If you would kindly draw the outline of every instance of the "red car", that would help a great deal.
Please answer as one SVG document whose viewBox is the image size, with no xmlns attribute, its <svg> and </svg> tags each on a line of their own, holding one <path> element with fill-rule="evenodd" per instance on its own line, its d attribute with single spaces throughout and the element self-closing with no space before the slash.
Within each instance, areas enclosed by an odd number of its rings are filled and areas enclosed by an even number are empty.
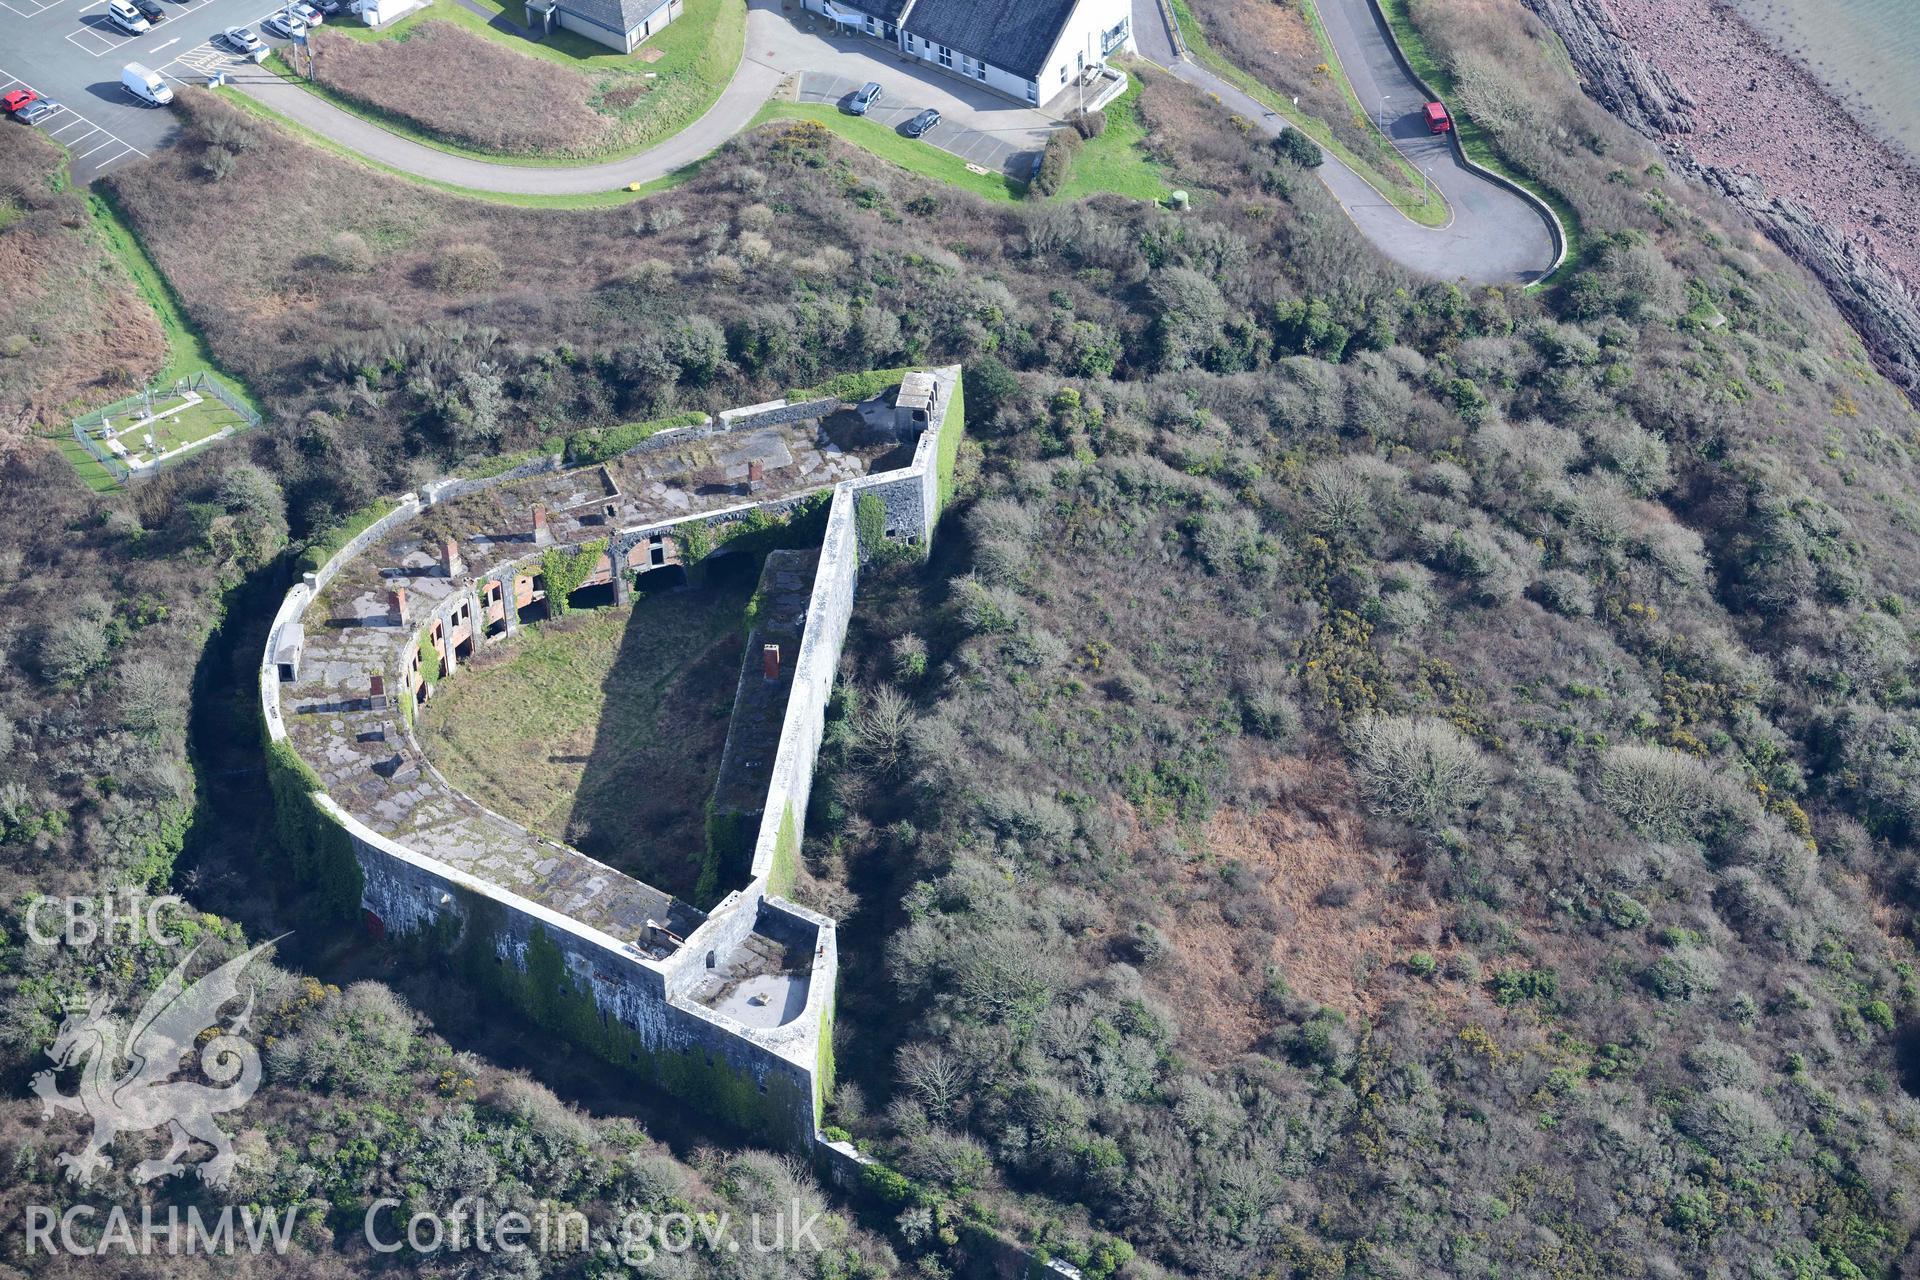
<svg viewBox="0 0 1920 1280">
<path fill-rule="evenodd" d="M 9 114 L 16 113 L 39 98 L 39 94 L 33 89 L 24 87 L 7 92 L 4 96 L 0 96 L 0 105 Z"/>
<path fill-rule="evenodd" d="M 1438 102 L 1432 102 L 1425 105 L 1424 114 L 1430 134 L 1443 134 L 1449 132 L 1452 127 L 1450 117 L 1444 105 Z"/>
</svg>

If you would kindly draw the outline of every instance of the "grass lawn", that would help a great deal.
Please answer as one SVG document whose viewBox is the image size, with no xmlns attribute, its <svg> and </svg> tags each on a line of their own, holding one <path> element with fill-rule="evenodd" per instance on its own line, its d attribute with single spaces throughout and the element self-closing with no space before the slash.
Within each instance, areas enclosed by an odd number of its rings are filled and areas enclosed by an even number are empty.
<svg viewBox="0 0 1920 1280">
<path fill-rule="evenodd" d="M 387 175 L 461 197 L 516 207 L 589 209 L 625 204 L 680 185 L 698 173 L 703 161 L 697 161 L 642 185 L 637 191 L 619 188 L 603 192 L 552 195 L 491 192 L 425 178 L 379 162 L 313 131 L 231 87 L 213 90 L 229 104 L 271 123 L 310 144 Z"/>
<path fill-rule="evenodd" d="M 533 155 L 479 150 L 439 137 L 372 101 L 294 76 L 278 53 L 268 62 L 272 70 L 338 106 L 408 139 L 451 153 L 502 163 L 534 166 L 577 165 L 635 154 L 680 131 L 710 109 L 732 77 L 745 50 L 745 0 L 686 0 L 684 14 L 630 54 L 622 54 L 570 32 L 556 31 L 538 44 L 497 28 L 453 0 L 436 1 L 387 28 L 375 30 L 352 23 L 329 24 L 327 31 L 362 42 L 404 40 L 424 22 L 442 22 L 507 47 L 514 52 L 583 74 L 597 83 L 601 109 L 618 122 L 614 143 L 594 151 L 563 155 Z M 526 17 L 522 0 L 478 0 L 524 28 Z M 475 85 L 474 110 L 500 109 L 486 97 L 485 85 Z M 617 107 L 604 100 L 621 98 L 643 86 L 646 91 Z"/>
<path fill-rule="evenodd" d="M 1136 71 L 1126 91 L 1103 110 L 1108 124 L 1100 137 L 1087 141 L 1076 155 L 1067 179 L 1055 198 L 1075 199 L 1103 193 L 1113 193 L 1143 201 L 1163 201 L 1170 193 L 1162 168 L 1145 153 L 1145 134 L 1134 108 L 1142 86 Z"/>
<path fill-rule="evenodd" d="M 539 834 L 566 842 L 657 887 L 688 896 L 696 889 L 704 849 L 705 807 L 715 784 L 729 723 L 742 652 L 744 611 L 755 583 L 743 580 L 643 598 L 633 606 L 577 611 L 562 620 L 532 626 L 441 682 L 415 727 L 425 751 L 451 784 Z"/>
<path fill-rule="evenodd" d="M 805 120 L 820 124 L 850 143 L 917 174 L 961 188 L 991 200 L 1010 201 L 1020 199 L 1025 186 L 1000 172 L 974 173 L 962 159 L 925 142 L 904 137 L 891 128 L 873 120 L 848 115 L 830 103 L 768 102 L 756 115 L 750 128 L 775 119 Z"/>
<path fill-rule="evenodd" d="M 1582 234 L 1576 212 L 1564 199 L 1507 162 L 1499 152 L 1490 133 L 1469 115 L 1450 105 L 1457 138 L 1468 157 L 1481 166 L 1523 186 L 1547 202 L 1555 210 L 1567 239 L 1566 253 L 1561 266 L 1554 273 L 1530 287 L 1536 288 L 1555 283 L 1577 258 Z M 1395 39 L 1417 75 L 1442 95 L 1451 98 L 1456 88 L 1452 77 L 1427 44 L 1411 17 L 1409 0 L 1379 0 Z"/>
<path fill-rule="evenodd" d="M 1186 0 L 1169 0 L 1182 38 L 1191 53 L 1206 66 L 1296 126 L 1347 165 L 1411 220 L 1426 226 L 1444 226 L 1451 215 L 1442 197 L 1428 189 L 1417 169 L 1372 126 L 1367 112 L 1359 111 L 1357 98 L 1342 73 L 1342 88 L 1361 118 L 1366 118 L 1383 154 L 1376 160 L 1363 158 L 1338 141 L 1324 122 L 1295 108 L 1289 98 L 1260 82 L 1213 47 Z M 1338 66 L 1310 3 L 1307 8 L 1308 22 L 1327 53 L 1330 69 Z"/>
<path fill-rule="evenodd" d="M 120 487 L 119 481 L 75 439 L 68 433 L 54 438 L 54 443 L 61 453 L 74 468 L 82 482 L 91 491 L 97 493 L 109 493 L 117 491 Z"/>
<path fill-rule="evenodd" d="M 209 394 L 193 404 L 186 404 L 183 396 L 155 396 L 152 407 L 156 420 L 136 428 L 139 418 L 126 416 L 114 421 L 112 428 L 115 438 L 137 457 L 157 456 L 207 439 L 226 429 L 242 429 L 248 425 L 246 418 Z M 150 451 L 143 440 L 147 434 L 153 435 L 154 445 Z"/>
</svg>

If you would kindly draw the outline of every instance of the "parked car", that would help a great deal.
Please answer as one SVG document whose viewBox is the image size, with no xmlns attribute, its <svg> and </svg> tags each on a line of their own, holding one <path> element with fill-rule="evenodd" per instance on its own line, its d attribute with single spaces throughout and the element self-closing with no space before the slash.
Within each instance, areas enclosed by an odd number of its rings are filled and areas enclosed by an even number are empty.
<svg viewBox="0 0 1920 1280">
<path fill-rule="evenodd" d="M 0 107 L 10 114 L 17 114 L 30 104 L 39 99 L 39 94 L 28 86 L 7 92 L 4 96 L 0 96 Z"/>
<path fill-rule="evenodd" d="M 854 94 L 847 109 L 850 114 L 857 116 L 865 116 L 871 107 L 881 99 L 882 87 L 877 82 L 868 82 Z"/>
<path fill-rule="evenodd" d="M 315 0 L 311 7 L 315 8 L 323 15 L 329 17 L 336 16 L 347 9 L 346 0 Z"/>
<path fill-rule="evenodd" d="M 230 27 L 220 33 L 219 39 L 235 51 L 245 54 L 252 54 L 264 48 L 264 44 L 251 29 L 244 27 Z"/>
<path fill-rule="evenodd" d="M 130 2 L 150 24 L 155 24 L 165 20 L 166 14 L 162 6 L 155 0 L 130 0 Z"/>
<path fill-rule="evenodd" d="M 924 135 L 940 122 L 941 116 L 938 110 L 930 108 L 921 111 L 904 124 L 904 131 L 907 136 L 917 138 Z"/>
<path fill-rule="evenodd" d="M 305 34 L 306 24 L 296 17 L 292 17 L 285 10 L 271 15 L 261 21 L 261 29 L 269 34 L 282 39 L 293 39 L 296 35 Z"/>
<path fill-rule="evenodd" d="M 150 29 L 150 25 L 129 0 L 108 0 L 107 16 L 110 23 L 124 33 L 130 35 L 141 35 Z"/>
<path fill-rule="evenodd" d="M 149 105 L 162 106 L 169 104 L 173 99 L 173 91 L 170 85 L 156 72 L 140 63 L 129 63 L 123 68 L 121 82 L 124 88 L 139 101 Z"/>
<path fill-rule="evenodd" d="M 36 125 L 43 119 L 60 109 L 60 103 L 46 98 L 36 98 L 35 100 L 18 110 L 15 115 L 16 119 L 30 126 Z"/>
<path fill-rule="evenodd" d="M 325 20 L 325 14 L 313 4 L 297 2 L 289 6 L 291 14 L 310 28 L 322 25 Z"/>
</svg>

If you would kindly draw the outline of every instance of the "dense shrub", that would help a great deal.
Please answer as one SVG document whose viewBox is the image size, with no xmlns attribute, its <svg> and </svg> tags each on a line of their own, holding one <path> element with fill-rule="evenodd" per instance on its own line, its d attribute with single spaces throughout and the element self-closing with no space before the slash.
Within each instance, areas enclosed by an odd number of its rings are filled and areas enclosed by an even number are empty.
<svg viewBox="0 0 1920 1280">
<path fill-rule="evenodd" d="M 358 274 L 370 271 L 375 264 L 375 258 L 364 237 L 355 232 L 342 230 L 332 235 L 327 242 L 326 255 L 329 264 L 339 271 Z"/>
<path fill-rule="evenodd" d="M 1377 716 L 1360 721 L 1350 729 L 1348 744 L 1357 778 L 1376 811 L 1423 825 L 1447 821 L 1483 799 L 1492 777 L 1478 747 L 1445 722 L 1431 719 Z"/>
<path fill-rule="evenodd" d="M 446 293 L 472 293 L 486 288 L 498 279 L 502 271 L 502 262 L 498 253 L 489 246 L 475 243 L 455 243 L 443 247 L 435 256 L 428 269 L 428 277 L 435 288 Z"/>
<path fill-rule="evenodd" d="M 1038 165 L 1030 184 L 1030 191 L 1042 196 L 1054 195 L 1064 187 L 1070 175 L 1072 165 L 1080 147 L 1082 135 L 1076 129 L 1060 129 L 1053 132 L 1045 145 Z"/>
<path fill-rule="evenodd" d="M 1067 114 L 1067 123 L 1083 140 L 1092 140 L 1100 137 L 1105 131 L 1108 120 L 1104 111 L 1088 111 L 1077 109 Z"/>
<path fill-rule="evenodd" d="M 1274 154 L 1293 165 L 1303 168 L 1314 168 L 1323 163 L 1324 156 L 1318 144 L 1297 128 L 1289 126 L 1284 128 L 1272 139 L 1271 146 Z"/>
</svg>

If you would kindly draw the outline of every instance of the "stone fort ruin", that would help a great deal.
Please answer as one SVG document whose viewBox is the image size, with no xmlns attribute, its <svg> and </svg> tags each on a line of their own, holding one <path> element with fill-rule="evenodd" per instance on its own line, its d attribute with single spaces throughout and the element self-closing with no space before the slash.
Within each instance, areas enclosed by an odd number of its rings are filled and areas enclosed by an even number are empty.
<svg viewBox="0 0 1920 1280">
<path fill-rule="evenodd" d="M 832 396 L 757 405 L 652 436 L 626 452 L 574 470 L 549 457 L 486 480 L 445 480 L 406 497 L 288 592 L 274 620 L 258 672 L 278 829 L 301 875 L 376 936 L 441 955 L 548 1027 L 696 1105 L 794 1150 L 812 1150 L 832 1071 L 831 1038 L 837 955 L 834 921 L 789 902 L 827 706 L 860 572 L 860 525 L 923 546 L 931 536 L 962 431 L 958 366 L 908 373 L 897 387 L 853 404 Z M 769 551 L 709 820 L 709 848 L 686 850 L 712 867 L 716 900 L 707 911 L 516 824 L 448 784 L 417 745 L 413 712 L 483 647 L 511 644 L 520 628 L 546 616 L 561 590 L 570 601 L 627 600 L 639 582 L 651 589 L 726 551 L 729 534 L 825 502 L 825 532 L 817 549 Z"/>
</svg>

